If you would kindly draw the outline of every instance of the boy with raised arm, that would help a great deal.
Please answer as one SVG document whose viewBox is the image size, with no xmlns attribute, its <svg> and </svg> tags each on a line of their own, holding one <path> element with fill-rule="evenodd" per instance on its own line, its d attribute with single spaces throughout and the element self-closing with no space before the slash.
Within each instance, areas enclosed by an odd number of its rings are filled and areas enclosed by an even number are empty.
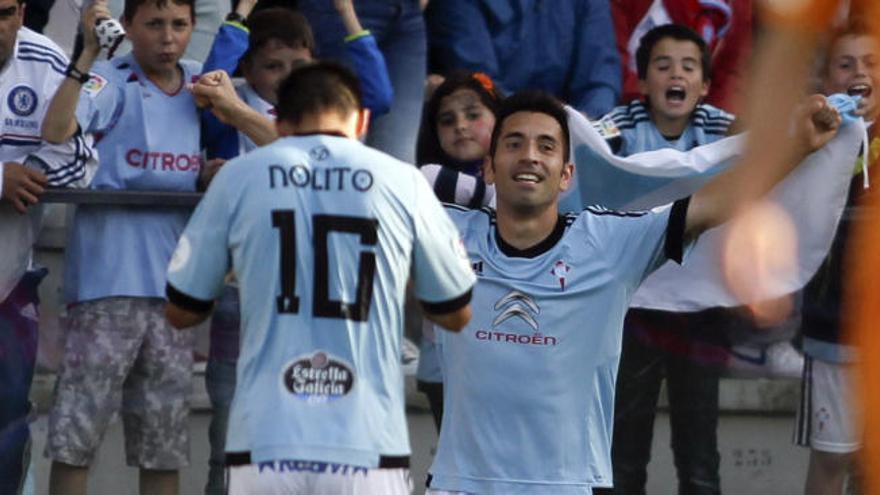
<svg viewBox="0 0 880 495">
<path fill-rule="evenodd" d="M 53 461 L 50 479 L 50 494 L 77 495 L 86 493 L 88 470 L 112 416 L 120 411 L 125 432 L 127 464 L 140 468 L 140 493 L 158 495 L 178 493 L 178 469 L 189 464 L 188 418 L 192 371 L 192 338 L 171 328 L 163 318 L 164 270 L 190 213 L 187 208 L 78 205 L 70 227 L 65 261 L 64 300 L 70 305 L 63 358 L 51 412 L 46 451 Z M 202 170 L 198 113 L 191 94 L 184 88 L 200 71 L 200 64 L 181 59 L 193 30 L 194 0 L 127 0 L 122 21 L 132 45 L 131 53 L 96 63 L 100 49 L 94 33 L 95 19 L 110 17 L 105 2 L 99 0 L 83 13 L 84 49 L 55 95 L 41 129 L 44 140 L 58 142 L 80 131 L 96 138 L 101 163 L 91 185 L 92 189 L 194 191 Z"/>
</svg>

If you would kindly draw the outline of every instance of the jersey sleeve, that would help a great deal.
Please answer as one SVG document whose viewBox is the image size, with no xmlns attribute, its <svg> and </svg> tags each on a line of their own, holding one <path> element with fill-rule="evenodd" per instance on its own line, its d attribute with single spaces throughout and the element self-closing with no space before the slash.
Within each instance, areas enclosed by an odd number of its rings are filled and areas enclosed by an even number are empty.
<svg viewBox="0 0 880 495">
<path fill-rule="evenodd" d="M 427 183 L 419 174 L 415 175 L 415 207 L 413 213 L 414 232 L 413 277 L 416 295 L 427 312 L 435 314 L 447 313 L 460 309 L 469 303 L 472 289 L 476 279 L 470 266 L 459 232 L 435 197 Z"/>
<path fill-rule="evenodd" d="M 100 135 L 105 134 L 113 127 L 123 113 L 124 89 L 121 85 L 117 84 L 104 72 L 93 71 L 89 80 L 82 87 L 76 111 L 77 122 L 84 133 Z"/>
<path fill-rule="evenodd" d="M 668 260 L 682 263 L 689 245 L 685 241 L 685 221 L 690 197 L 666 206 L 657 208 L 647 212 L 633 213 L 614 212 L 609 210 L 595 211 L 597 227 L 594 231 L 595 239 L 607 258 L 610 269 L 630 286 L 635 288 L 651 273 Z"/>
<path fill-rule="evenodd" d="M 85 135 L 78 129 L 75 134 L 66 141 L 59 144 L 52 144 L 44 141 L 41 147 L 26 158 L 25 164 L 29 166 L 40 170 L 46 175 L 49 185 L 53 187 L 67 187 L 84 188 L 89 185 L 97 169 L 97 153 L 94 147 L 94 140 L 92 135 Z"/>
<path fill-rule="evenodd" d="M 618 107 L 610 112 L 598 119 L 590 121 L 593 127 L 606 142 L 614 154 L 620 154 L 624 144 L 622 133 L 620 129 L 621 121 L 625 121 L 627 113 L 625 107 Z"/>
<path fill-rule="evenodd" d="M 364 106 L 370 110 L 373 116 L 378 116 L 389 112 L 394 96 L 386 62 L 373 35 L 367 32 L 346 38 L 346 52 L 360 80 Z"/>
<path fill-rule="evenodd" d="M 166 294 L 170 302 L 185 309 L 195 312 L 207 312 L 212 306 L 213 302 L 220 294 L 224 285 L 224 279 L 231 265 L 231 260 L 228 244 L 228 237 L 230 217 L 228 206 L 231 202 L 228 195 L 229 171 L 225 166 L 217 174 L 189 221 L 179 240 L 168 268 Z"/>
<path fill-rule="evenodd" d="M 219 28 L 203 66 L 203 71 L 207 72 L 215 70 L 225 70 L 231 77 L 238 65 L 241 58 L 247 50 L 249 45 L 249 32 L 247 28 L 238 22 L 225 21 Z"/>
<path fill-rule="evenodd" d="M 474 209 L 489 205 L 496 194 L 494 185 L 485 183 L 482 178 L 465 174 L 449 167 L 433 164 L 426 164 L 419 169 L 433 189 L 436 196 L 441 202 L 455 204 Z"/>
</svg>

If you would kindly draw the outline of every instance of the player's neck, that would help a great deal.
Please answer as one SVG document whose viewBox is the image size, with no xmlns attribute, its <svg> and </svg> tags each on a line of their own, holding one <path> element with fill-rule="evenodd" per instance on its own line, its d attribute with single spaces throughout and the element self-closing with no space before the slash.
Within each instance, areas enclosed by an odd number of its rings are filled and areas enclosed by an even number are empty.
<svg viewBox="0 0 880 495">
<path fill-rule="evenodd" d="M 285 121 L 278 121 L 277 126 L 278 132 L 280 136 L 302 135 L 313 134 L 341 134 L 347 137 L 352 137 L 352 131 L 348 123 L 337 115 L 333 113 L 328 114 L 310 115 L 302 116 L 297 123 L 292 123 Z"/>
<path fill-rule="evenodd" d="M 513 207 L 499 203 L 496 218 L 498 232 L 504 242 L 517 249 L 524 250 L 532 247 L 538 244 L 548 237 L 555 230 L 558 217 L 558 207 L 556 203 L 542 207 L 537 210 L 521 211 Z"/>
</svg>

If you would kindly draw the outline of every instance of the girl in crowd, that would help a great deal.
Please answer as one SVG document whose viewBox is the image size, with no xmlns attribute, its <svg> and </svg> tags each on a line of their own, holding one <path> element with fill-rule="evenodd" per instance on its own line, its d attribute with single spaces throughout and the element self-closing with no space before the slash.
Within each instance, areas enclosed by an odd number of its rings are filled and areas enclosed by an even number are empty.
<svg viewBox="0 0 880 495">
<path fill-rule="evenodd" d="M 502 97 L 491 79 L 483 73 L 457 72 L 447 77 L 431 94 L 425 105 L 416 148 L 416 163 L 431 184 L 436 195 L 441 201 L 476 208 L 490 204 L 494 196 L 494 187 L 486 185 L 481 178 L 483 161 L 489 150 L 491 136 L 495 123 L 495 112 Z M 434 325 L 424 319 L 423 334 L 417 377 L 418 390 L 427 396 L 438 430 L 441 423 L 443 406 L 442 387 L 442 376 L 434 342 Z"/>
</svg>

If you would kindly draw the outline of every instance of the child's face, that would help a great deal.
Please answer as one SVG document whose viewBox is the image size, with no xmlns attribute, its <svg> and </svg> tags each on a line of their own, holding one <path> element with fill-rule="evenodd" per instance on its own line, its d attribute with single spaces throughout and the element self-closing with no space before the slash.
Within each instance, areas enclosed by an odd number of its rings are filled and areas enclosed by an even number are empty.
<svg viewBox="0 0 880 495">
<path fill-rule="evenodd" d="M 484 159 L 489 149 L 492 130 L 495 124 L 495 116 L 482 102 L 474 90 L 462 88 L 441 99 L 437 114 L 436 126 L 440 145 L 444 152 L 456 160 L 466 162 Z"/>
<path fill-rule="evenodd" d="M 17 0 L 0 0 L 0 65 L 5 64 L 6 60 L 11 56 L 13 52 L 18 31 L 23 24 L 24 6 L 19 4 Z"/>
<path fill-rule="evenodd" d="M 648 104 L 655 120 L 674 121 L 688 119 L 697 105 L 708 93 L 709 83 L 703 79 L 702 59 L 699 47 L 693 42 L 664 37 L 652 49 L 645 78 L 639 80 L 639 88 L 642 95 L 647 97 Z"/>
<path fill-rule="evenodd" d="M 874 119 L 880 111 L 880 107 L 875 91 L 880 80 L 880 69 L 878 69 L 878 57 L 880 57 L 880 44 L 871 36 L 854 34 L 841 37 L 834 44 L 829 55 L 828 68 L 823 83 L 825 94 L 842 93 L 861 96 L 860 108 L 868 119 Z"/>
<path fill-rule="evenodd" d="M 177 64 L 188 45 L 193 28 L 190 6 L 177 4 L 170 0 L 161 8 L 154 2 L 147 2 L 139 6 L 130 21 L 123 21 L 124 27 L 132 44 L 132 51 L 135 58 L 146 74 L 160 73 L 177 70 Z"/>
<path fill-rule="evenodd" d="M 277 94 L 280 83 L 295 67 L 312 61 L 311 53 L 307 48 L 301 47 L 293 48 L 275 39 L 270 39 L 267 43 L 253 54 L 242 66 L 242 71 L 246 80 L 262 98 L 273 105 L 277 104 Z"/>
</svg>

